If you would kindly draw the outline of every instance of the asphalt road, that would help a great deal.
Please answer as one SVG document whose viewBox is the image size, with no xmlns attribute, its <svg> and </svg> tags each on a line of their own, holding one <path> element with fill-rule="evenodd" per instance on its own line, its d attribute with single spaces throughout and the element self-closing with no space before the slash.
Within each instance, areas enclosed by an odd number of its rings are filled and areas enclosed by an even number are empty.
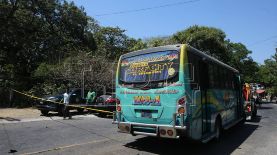
<svg viewBox="0 0 277 155">
<path fill-rule="evenodd" d="M 184 141 L 168 139 L 161 139 L 152 137 L 138 136 L 134 137 L 128 134 L 118 133 L 115 125 L 111 124 L 112 119 L 95 117 L 75 117 L 71 120 L 63 120 L 56 117 L 54 118 L 50 117 L 47 119 L 31 121 L 27 121 L 12 123 L 0 123 L 0 154 L 8 154 L 13 151 L 17 154 L 90 154 L 94 155 L 99 154 L 124 154 L 185 154 L 215 154 L 248 154 L 255 155 L 262 154 L 275 155 L 277 151 L 277 104 L 263 104 L 258 111 L 258 116 L 253 122 L 247 122 L 242 126 L 236 126 L 224 132 L 223 138 L 219 143 L 211 142 L 204 144 L 196 143 L 189 141 Z"/>
</svg>

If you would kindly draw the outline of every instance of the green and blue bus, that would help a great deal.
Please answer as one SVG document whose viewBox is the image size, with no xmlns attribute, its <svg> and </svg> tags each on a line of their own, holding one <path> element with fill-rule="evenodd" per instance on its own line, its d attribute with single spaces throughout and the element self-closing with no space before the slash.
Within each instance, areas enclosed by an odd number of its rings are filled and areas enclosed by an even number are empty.
<svg viewBox="0 0 277 155">
<path fill-rule="evenodd" d="M 243 104 L 239 72 L 235 69 L 220 61 L 186 44 L 179 44 L 177 45 L 169 45 L 141 50 L 128 53 L 121 56 L 118 63 L 116 77 L 116 93 L 117 103 L 113 118 L 113 122 L 117 124 L 119 131 L 135 135 L 143 135 L 170 138 L 177 138 L 186 137 L 195 140 L 206 142 L 214 138 L 219 139 L 222 129 L 227 129 L 241 121 L 244 117 Z"/>
</svg>

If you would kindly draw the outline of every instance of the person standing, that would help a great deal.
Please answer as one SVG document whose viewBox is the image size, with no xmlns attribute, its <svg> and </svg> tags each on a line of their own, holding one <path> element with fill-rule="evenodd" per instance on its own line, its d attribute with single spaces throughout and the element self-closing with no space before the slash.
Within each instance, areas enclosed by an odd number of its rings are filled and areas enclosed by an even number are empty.
<svg viewBox="0 0 277 155">
<path fill-rule="evenodd" d="M 261 102 L 259 94 L 258 94 L 255 99 L 256 100 L 254 100 L 256 105 L 260 105 L 258 106 L 261 107 Z"/>
<path fill-rule="evenodd" d="M 69 107 L 69 98 L 68 89 L 66 89 L 66 91 L 63 95 L 64 99 L 64 103 L 63 114 L 64 119 L 66 119 L 66 117 L 69 117 L 70 120 L 72 118 L 70 114 Z"/>
<path fill-rule="evenodd" d="M 87 94 L 86 99 L 86 104 L 90 104 L 94 102 L 96 95 L 97 94 L 93 91 L 92 90 L 91 88 Z"/>
</svg>

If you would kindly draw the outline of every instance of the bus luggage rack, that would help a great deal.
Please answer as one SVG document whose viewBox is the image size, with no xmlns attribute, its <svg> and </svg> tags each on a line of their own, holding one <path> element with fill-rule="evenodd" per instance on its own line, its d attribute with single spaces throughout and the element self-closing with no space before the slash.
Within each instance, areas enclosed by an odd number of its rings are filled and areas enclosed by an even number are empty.
<svg viewBox="0 0 277 155">
<path fill-rule="evenodd" d="M 121 120 L 121 113 L 114 112 L 113 115 L 113 124 L 118 124 L 119 132 L 129 133 L 133 135 L 137 135 L 156 136 L 172 138 L 179 138 L 179 137 L 176 130 L 186 130 L 186 126 L 184 126 L 184 122 L 183 115 L 179 115 L 181 116 L 181 120 L 180 125 L 176 125 L 176 119 L 177 113 L 173 114 L 173 125 L 152 124 L 139 123 L 131 122 L 122 122 L 117 120 Z"/>
</svg>

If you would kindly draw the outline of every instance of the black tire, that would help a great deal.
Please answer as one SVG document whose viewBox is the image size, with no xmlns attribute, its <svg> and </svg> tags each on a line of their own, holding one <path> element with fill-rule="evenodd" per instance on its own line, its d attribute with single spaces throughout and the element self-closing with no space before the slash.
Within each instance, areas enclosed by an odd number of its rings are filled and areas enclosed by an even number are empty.
<svg viewBox="0 0 277 155">
<path fill-rule="evenodd" d="M 217 118 L 215 124 L 215 138 L 214 138 L 216 142 L 219 142 L 221 138 L 222 134 L 222 131 L 221 122 L 219 118 Z"/>
<path fill-rule="evenodd" d="M 49 112 L 50 111 L 45 110 L 41 110 L 41 114 L 45 116 L 47 116 Z"/>
<path fill-rule="evenodd" d="M 58 114 L 59 116 L 63 116 L 63 106 L 59 106 L 58 109 Z"/>
<path fill-rule="evenodd" d="M 254 106 L 253 117 L 256 117 L 257 115 L 257 108 L 258 107 Z"/>
<path fill-rule="evenodd" d="M 107 114 L 105 113 L 98 113 L 100 114 L 97 116 L 102 117 L 104 118 L 107 117 Z"/>
<path fill-rule="evenodd" d="M 83 108 L 79 108 L 77 109 L 78 113 L 83 113 L 84 111 L 84 109 Z"/>
<path fill-rule="evenodd" d="M 245 112 L 243 112 L 242 117 L 243 118 L 240 122 L 239 125 L 243 126 L 245 124 L 246 120 L 246 116 Z"/>
<path fill-rule="evenodd" d="M 76 104 L 80 104 L 81 101 L 79 97 L 76 97 L 75 102 Z"/>
</svg>

